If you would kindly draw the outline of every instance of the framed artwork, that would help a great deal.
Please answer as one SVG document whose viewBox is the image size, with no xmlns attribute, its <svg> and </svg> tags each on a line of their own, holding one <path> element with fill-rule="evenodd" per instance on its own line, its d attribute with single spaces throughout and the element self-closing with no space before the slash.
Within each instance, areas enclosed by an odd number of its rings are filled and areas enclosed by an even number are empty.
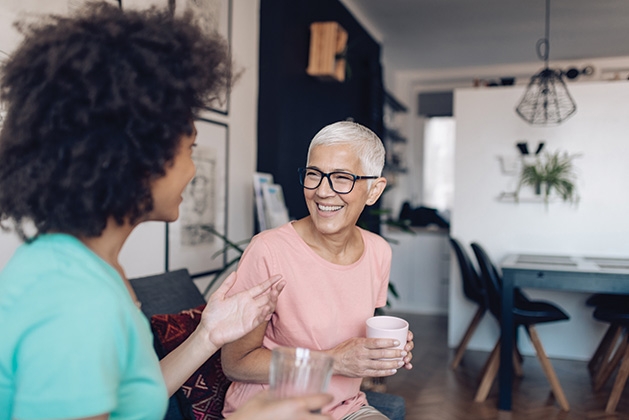
<svg viewBox="0 0 629 420">
<path fill-rule="evenodd" d="M 227 236 L 227 220 L 228 128 L 226 124 L 205 119 L 197 119 L 195 123 L 197 130 L 196 146 L 192 155 L 196 168 L 196 174 L 182 194 L 183 200 L 180 206 L 178 221 L 166 224 L 166 272 L 186 267 L 193 277 L 208 275 L 224 267 L 227 255 L 222 251 L 225 245 L 221 236 Z"/>
<path fill-rule="evenodd" d="M 282 186 L 278 184 L 267 183 L 262 185 L 263 197 L 265 209 L 266 221 L 266 227 L 269 229 L 275 228 L 284 225 L 290 221 L 284 198 Z"/>
<path fill-rule="evenodd" d="M 273 184 L 273 175 L 268 173 L 255 172 L 253 175 L 254 192 L 255 196 L 256 210 L 258 225 L 260 231 L 264 231 L 268 228 L 266 224 L 266 212 L 263 194 L 263 185 L 268 184 Z"/>
<path fill-rule="evenodd" d="M 182 13 L 188 10 L 192 11 L 198 24 L 209 33 L 216 32 L 226 40 L 231 52 L 231 37 L 232 7 L 231 0 L 169 0 L 175 3 L 175 13 Z M 220 114 L 227 115 L 229 111 L 229 92 L 225 92 L 223 96 L 211 104 L 209 110 Z"/>
<path fill-rule="evenodd" d="M 189 10 L 191 11 L 196 21 L 202 28 L 208 32 L 216 32 L 227 41 L 228 45 L 231 51 L 232 0 L 106 0 L 113 2 L 120 2 L 121 8 L 127 9 L 147 8 L 151 6 L 166 7 L 177 15 L 182 14 Z M 230 98 L 229 92 L 225 92 L 221 97 L 211 103 L 208 110 L 224 115 L 228 115 Z M 70 2 L 81 2 L 86 0 L 67 0 Z"/>
<path fill-rule="evenodd" d="M 175 0 L 118 0 L 122 9 L 124 10 L 139 9 L 145 9 L 149 8 L 153 6 L 160 8 L 168 7 L 171 11 L 174 10 L 174 4 Z M 110 1 L 116 1 L 114 0 L 107 0 Z M 70 0 L 68 1 L 74 1 Z"/>
<path fill-rule="evenodd" d="M 0 128 L 2 128 L 6 114 L 7 110 L 3 102 L 0 101 Z M 2 65 L 5 60 L 9 57 L 8 53 L 0 49 L 0 65 Z"/>
<path fill-rule="evenodd" d="M 72 13 L 77 9 L 81 7 L 90 0 L 67 0 L 67 5 L 68 13 Z M 106 2 L 119 7 L 122 7 L 122 0 L 106 0 Z"/>
</svg>

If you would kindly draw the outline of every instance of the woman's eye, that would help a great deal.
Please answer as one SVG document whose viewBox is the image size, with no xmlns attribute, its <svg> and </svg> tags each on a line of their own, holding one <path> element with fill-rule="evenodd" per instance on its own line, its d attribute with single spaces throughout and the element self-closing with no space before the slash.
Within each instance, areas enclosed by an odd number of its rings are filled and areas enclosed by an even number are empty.
<svg viewBox="0 0 629 420">
<path fill-rule="evenodd" d="M 333 176 L 334 180 L 343 181 L 352 181 L 353 179 L 353 177 L 349 174 L 339 173 L 335 173 L 337 174 L 333 174 Z"/>
</svg>

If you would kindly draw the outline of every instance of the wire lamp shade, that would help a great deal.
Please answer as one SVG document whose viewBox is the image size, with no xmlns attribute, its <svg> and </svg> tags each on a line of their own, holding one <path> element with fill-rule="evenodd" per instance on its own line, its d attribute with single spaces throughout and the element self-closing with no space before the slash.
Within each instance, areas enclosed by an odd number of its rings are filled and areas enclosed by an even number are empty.
<svg viewBox="0 0 629 420">
<path fill-rule="evenodd" d="M 576 112 L 576 104 L 568 91 L 561 72 L 549 68 L 548 64 L 549 52 L 550 0 L 546 0 L 546 37 L 538 41 L 536 46 L 538 57 L 545 61 L 546 67 L 532 77 L 522 98 L 516 109 L 517 114 L 530 124 L 543 125 L 559 124 L 571 116 Z M 544 46 L 544 52 L 540 51 Z"/>
<path fill-rule="evenodd" d="M 530 82 L 522 99 L 516 109 L 517 114 L 530 124 L 542 125 L 549 124 L 559 124 L 568 118 L 576 112 L 576 105 L 568 91 L 565 83 L 560 72 L 554 70 L 547 67 L 532 77 Z"/>
</svg>

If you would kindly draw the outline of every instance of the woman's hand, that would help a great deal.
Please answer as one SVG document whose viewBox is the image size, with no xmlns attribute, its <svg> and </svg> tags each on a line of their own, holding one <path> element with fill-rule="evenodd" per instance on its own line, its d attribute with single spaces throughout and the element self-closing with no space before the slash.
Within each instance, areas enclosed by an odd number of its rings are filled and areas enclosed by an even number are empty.
<svg viewBox="0 0 629 420">
<path fill-rule="evenodd" d="M 274 276 L 254 287 L 229 297 L 225 296 L 237 280 L 235 271 L 225 279 L 222 284 L 210 297 L 202 315 L 202 319 L 197 331 L 203 331 L 203 336 L 207 337 L 216 348 L 220 348 L 225 344 L 236 340 L 250 332 L 264 321 L 268 321 L 274 311 L 279 294 L 286 284 L 279 275 Z"/>
<path fill-rule="evenodd" d="M 413 356 L 412 353 L 413 348 L 414 350 L 413 334 L 409 329 L 407 336 L 407 342 L 404 348 L 404 349 L 407 353 L 407 355 L 403 357 L 404 365 L 403 367 L 408 370 L 412 369 L 413 365 L 412 367 L 411 361 Z"/>
<path fill-rule="evenodd" d="M 410 351 L 413 347 L 412 336 L 412 332 L 404 350 L 394 348 L 400 343 L 396 340 L 381 338 L 352 338 L 340 344 L 327 352 L 334 357 L 334 374 L 350 377 L 378 377 L 389 376 L 395 374 L 399 368 L 403 367 L 411 368 L 410 361 L 412 358 Z"/>
<path fill-rule="evenodd" d="M 275 399 L 269 396 L 269 391 L 264 391 L 251 399 L 228 418 L 231 420 L 317 420 L 332 419 L 330 415 L 316 414 L 315 412 L 320 410 L 324 406 L 332 401 L 332 396 L 328 394 L 318 394 L 306 396 L 281 399 Z"/>
</svg>

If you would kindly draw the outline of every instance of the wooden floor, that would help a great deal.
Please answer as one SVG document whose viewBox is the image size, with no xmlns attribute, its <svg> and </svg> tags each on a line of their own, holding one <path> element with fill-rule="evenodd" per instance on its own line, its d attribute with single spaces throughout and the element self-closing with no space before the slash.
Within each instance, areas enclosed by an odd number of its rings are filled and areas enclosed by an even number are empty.
<svg viewBox="0 0 629 420">
<path fill-rule="evenodd" d="M 498 385 L 494 384 L 487 400 L 483 403 L 474 403 L 474 396 L 482 369 L 489 352 L 467 351 L 460 366 L 454 372 L 448 367 L 454 351 L 447 348 L 447 318 L 443 316 L 432 316 L 392 313 L 408 320 L 415 336 L 414 367 L 411 371 L 401 370 L 394 376 L 386 379 L 386 392 L 403 396 L 406 400 L 407 410 L 406 420 L 485 420 L 492 419 L 509 420 L 548 419 L 569 420 L 584 419 L 629 420 L 629 385 L 625 390 L 618 406 L 617 415 L 605 415 L 604 410 L 615 375 L 601 391 L 595 394 L 592 390 L 586 362 L 555 359 L 550 359 L 572 408 L 570 412 L 561 411 L 553 398 L 548 384 L 537 358 L 525 356 L 523 365 L 524 377 L 514 380 L 513 403 L 513 412 L 501 412 L 497 411 Z"/>
</svg>

